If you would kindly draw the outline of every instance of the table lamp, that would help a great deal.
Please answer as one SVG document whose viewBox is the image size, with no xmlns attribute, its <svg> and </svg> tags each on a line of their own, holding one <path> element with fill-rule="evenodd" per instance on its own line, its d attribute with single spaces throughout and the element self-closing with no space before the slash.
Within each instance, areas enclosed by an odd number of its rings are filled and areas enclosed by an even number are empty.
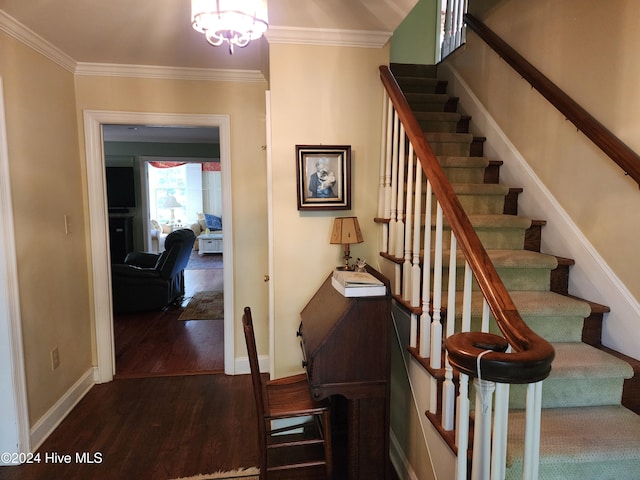
<svg viewBox="0 0 640 480">
<path fill-rule="evenodd" d="M 174 213 L 175 208 L 181 208 L 182 206 L 173 195 L 169 195 L 164 198 L 163 207 L 170 210 L 170 225 L 175 225 L 175 211 Z"/>
<path fill-rule="evenodd" d="M 338 217 L 334 219 L 333 227 L 331 235 L 330 244 L 340 244 L 344 246 L 345 253 L 344 258 L 345 261 L 344 266 L 338 268 L 344 270 L 350 270 L 349 262 L 350 256 L 350 244 L 362 243 L 363 239 L 357 218 L 358 217 Z"/>
</svg>

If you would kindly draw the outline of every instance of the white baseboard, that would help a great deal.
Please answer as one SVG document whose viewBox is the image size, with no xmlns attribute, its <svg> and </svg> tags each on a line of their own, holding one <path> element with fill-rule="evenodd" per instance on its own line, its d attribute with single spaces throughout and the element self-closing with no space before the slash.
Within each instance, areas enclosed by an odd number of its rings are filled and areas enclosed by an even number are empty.
<svg viewBox="0 0 640 480">
<path fill-rule="evenodd" d="M 237 357 L 235 360 L 235 367 L 234 374 L 238 375 L 241 374 L 249 374 L 251 373 L 249 364 L 249 360 L 247 356 L 243 357 Z M 261 372 L 269 372 L 269 356 L 259 356 L 258 361 Z"/>
<path fill-rule="evenodd" d="M 525 188 L 519 199 L 519 207 L 524 215 L 547 221 L 542 237 L 542 251 L 574 259 L 576 263 L 571 270 L 569 290 L 573 295 L 609 306 L 611 310 L 603 325 L 602 344 L 634 358 L 640 359 L 640 331 L 637 327 L 637 322 L 640 317 L 640 304 L 599 254 L 536 174 L 458 73 L 449 63 L 445 62 L 439 64 L 439 74 L 448 81 L 448 93 L 459 98 L 465 114 L 472 115 L 472 126 L 488 139 L 485 145 L 485 156 L 505 162 L 501 169 L 501 177 L 506 184 Z"/>
<path fill-rule="evenodd" d="M 35 452 L 48 437 L 77 404 L 94 385 L 94 368 L 89 368 L 78 380 L 33 426 L 30 430 L 30 439 L 31 451 Z"/>
</svg>

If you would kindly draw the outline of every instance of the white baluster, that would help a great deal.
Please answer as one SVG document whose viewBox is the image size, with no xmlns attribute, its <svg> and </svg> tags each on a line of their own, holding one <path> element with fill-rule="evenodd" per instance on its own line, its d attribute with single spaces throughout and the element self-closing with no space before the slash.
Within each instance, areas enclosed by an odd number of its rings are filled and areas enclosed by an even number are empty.
<svg viewBox="0 0 640 480">
<path fill-rule="evenodd" d="M 407 170 L 406 195 L 406 209 L 404 239 L 404 263 L 402 271 L 403 273 L 403 284 L 402 289 L 403 295 L 403 299 L 410 302 L 413 296 L 412 291 L 413 284 L 412 281 L 412 248 L 413 244 L 412 237 L 412 222 L 414 195 L 413 190 L 414 170 L 413 166 L 414 160 L 413 144 L 409 143 Z"/>
<path fill-rule="evenodd" d="M 539 455 L 541 408 L 542 382 L 528 384 L 527 394 L 526 413 L 525 442 L 522 480 L 538 480 Z"/>
<path fill-rule="evenodd" d="M 488 332 L 489 330 L 490 313 L 490 308 L 488 303 L 486 299 L 483 296 L 483 307 L 482 316 L 481 331 L 484 332 Z"/>
<path fill-rule="evenodd" d="M 456 259 L 457 243 L 455 235 L 451 232 L 449 259 L 449 269 L 447 294 L 448 298 L 446 325 L 446 339 L 455 333 L 456 269 Z M 445 431 L 453 430 L 454 424 L 455 386 L 453 382 L 453 369 L 448 359 L 448 354 L 445 352 L 445 379 L 443 383 L 442 408 L 442 426 Z"/>
<path fill-rule="evenodd" d="M 385 142 L 386 146 L 385 151 L 384 205 L 384 213 L 382 217 L 386 219 L 389 219 L 391 215 L 391 183 L 392 161 L 392 148 L 393 142 L 392 138 L 393 132 L 393 118 L 394 110 L 391 100 L 389 98 L 387 112 L 387 120 L 385 136 Z M 389 253 L 389 223 L 383 223 L 383 233 L 382 252 Z"/>
<path fill-rule="evenodd" d="M 418 318 L 416 314 L 412 313 L 410 315 L 410 333 L 409 346 L 415 349 L 417 345 L 418 329 Z"/>
<path fill-rule="evenodd" d="M 435 369 L 441 368 L 442 364 L 441 359 L 442 337 L 441 307 L 442 285 L 442 233 L 443 226 L 442 209 L 438 202 L 436 209 L 436 221 L 435 242 L 434 265 L 433 305 L 433 320 L 431 323 L 431 367 Z"/>
<path fill-rule="evenodd" d="M 398 171 L 398 149 L 399 127 L 399 119 L 397 114 L 394 110 L 394 122 L 392 148 L 392 163 L 391 186 L 390 214 L 389 231 L 389 244 L 388 251 L 392 256 L 395 251 L 396 232 L 397 210 L 397 193 Z"/>
<path fill-rule="evenodd" d="M 431 315 L 429 309 L 429 304 L 431 292 L 431 224 L 432 220 L 431 216 L 432 204 L 432 190 L 430 181 L 426 178 L 426 202 L 424 214 L 424 227 L 422 279 L 422 311 L 420 329 L 421 338 L 420 341 L 420 356 L 424 358 L 430 357 L 431 347 Z"/>
<path fill-rule="evenodd" d="M 400 127 L 398 160 L 397 201 L 397 212 L 396 235 L 395 250 L 391 253 L 397 258 L 403 258 L 404 252 L 404 222 L 405 194 L 406 186 L 405 182 L 406 146 L 406 136 L 404 126 L 401 122 Z"/>
<path fill-rule="evenodd" d="M 496 383 L 494 418 L 493 438 L 492 443 L 492 453 L 491 480 L 504 480 L 506 472 L 506 462 L 509 400 L 509 392 L 510 388 L 509 384 Z"/>
<path fill-rule="evenodd" d="M 472 480 L 486 480 L 490 478 L 491 438 L 492 399 L 495 388 L 495 384 L 489 381 L 478 379 L 474 379 L 474 384 L 476 392 L 475 424 L 474 431 L 472 474 Z"/>
<path fill-rule="evenodd" d="M 471 269 L 469 263 L 465 261 L 465 266 L 463 294 L 463 304 L 462 317 L 461 332 L 469 332 L 471 329 L 471 313 L 472 291 L 472 281 L 473 277 Z"/>
<path fill-rule="evenodd" d="M 389 98 L 386 89 L 383 90 L 382 107 L 381 143 L 380 154 L 381 156 L 380 161 L 379 184 L 377 217 L 381 218 L 385 218 L 385 194 L 386 160 L 386 151 L 387 133 L 386 129 L 387 119 L 387 110 L 389 102 Z"/>
<path fill-rule="evenodd" d="M 458 454 L 456 464 L 456 480 L 467 480 L 468 461 L 466 453 L 468 449 L 469 439 L 469 427 L 470 423 L 469 419 L 470 413 L 469 386 L 469 376 L 461 373 L 459 377 L 460 381 L 457 410 L 458 412 L 458 419 L 456 429 L 456 445 L 458 449 Z"/>
<path fill-rule="evenodd" d="M 420 240 L 422 212 L 422 169 L 419 161 L 416 157 L 415 186 L 414 202 L 415 201 L 413 217 L 414 217 L 413 240 L 412 252 L 413 250 L 411 277 L 411 299 L 410 303 L 412 307 L 419 307 L 421 295 L 420 288 L 421 269 L 420 266 Z"/>
</svg>

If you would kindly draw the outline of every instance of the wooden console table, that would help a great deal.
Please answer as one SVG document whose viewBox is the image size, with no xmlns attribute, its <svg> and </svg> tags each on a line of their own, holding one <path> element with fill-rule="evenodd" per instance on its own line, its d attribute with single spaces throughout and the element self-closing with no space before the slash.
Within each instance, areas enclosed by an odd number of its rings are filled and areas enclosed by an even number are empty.
<svg viewBox="0 0 640 480">
<path fill-rule="evenodd" d="M 389 281 L 373 269 L 368 269 L 370 273 L 384 281 L 388 293 L 384 296 L 346 298 L 333 288 L 330 275 L 302 311 L 299 332 L 305 365 L 312 395 L 316 399 L 332 397 L 332 403 L 339 405 L 342 397 L 346 400 L 346 425 L 334 425 L 334 433 L 344 431 L 347 438 L 347 456 L 345 465 L 340 465 L 340 454 L 336 451 L 336 478 L 383 480 L 390 478 L 389 446 L 390 410 L 390 351 L 391 299 Z M 340 416 L 331 411 L 335 421 L 340 422 Z"/>
</svg>

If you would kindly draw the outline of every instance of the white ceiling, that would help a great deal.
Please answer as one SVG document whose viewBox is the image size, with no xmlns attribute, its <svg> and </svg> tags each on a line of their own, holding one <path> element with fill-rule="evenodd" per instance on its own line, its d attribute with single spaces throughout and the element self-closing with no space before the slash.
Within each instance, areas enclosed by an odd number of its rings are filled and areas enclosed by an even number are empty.
<svg viewBox="0 0 640 480">
<path fill-rule="evenodd" d="M 231 57 L 226 47 L 213 47 L 206 43 L 204 36 L 191 28 L 190 0 L 0 0 L 0 9 L 78 63 L 87 63 L 240 70 L 260 70 L 264 50 L 255 41 L 244 49 L 237 49 Z M 281 29 L 320 29 L 380 32 L 393 32 L 418 0 L 269 0 L 269 19 L 272 32 Z"/>
</svg>

